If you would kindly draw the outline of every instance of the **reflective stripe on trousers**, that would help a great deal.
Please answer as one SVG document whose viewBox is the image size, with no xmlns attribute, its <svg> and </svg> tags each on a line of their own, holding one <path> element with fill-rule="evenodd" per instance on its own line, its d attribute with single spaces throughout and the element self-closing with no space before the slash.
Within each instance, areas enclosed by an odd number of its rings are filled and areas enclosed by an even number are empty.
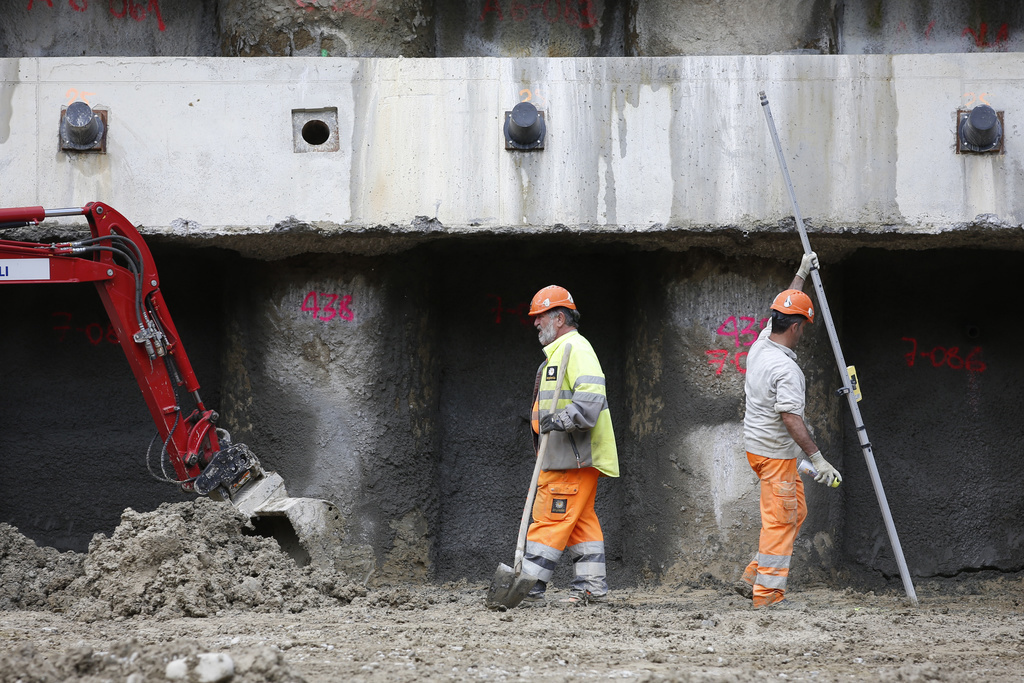
<svg viewBox="0 0 1024 683">
<path fill-rule="evenodd" d="M 796 469 L 797 459 L 770 459 L 747 452 L 748 462 L 761 481 L 760 507 L 762 523 L 757 554 L 745 570 L 744 579 L 749 581 L 753 578 L 753 602 L 755 607 L 770 605 L 783 599 L 786 587 L 795 539 L 807 514 L 803 485 Z"/>
<path fill-rule="evenodd" d="M 599 471 L 592 467 L 570 470 L 542 471 L 539 476 L 537 492 L 532 512 L 533 522 L 529 528 L 523 565 L 524 571 L 546 582 L 550 580 L 563 551 L 567 549 L 574 568 L 573 589 L 587 590 L 596 595 L 604 595 L 607 591 L 605 552 L 602 530 L 594 508 Z"/>
</svg>

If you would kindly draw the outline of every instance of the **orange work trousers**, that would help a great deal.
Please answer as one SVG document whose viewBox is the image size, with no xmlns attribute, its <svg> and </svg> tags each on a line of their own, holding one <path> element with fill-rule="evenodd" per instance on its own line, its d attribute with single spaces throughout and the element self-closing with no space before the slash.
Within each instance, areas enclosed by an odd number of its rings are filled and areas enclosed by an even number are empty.
<svg viewBox="0 0 1024 683">
<path fill-rule="evenodd" d="M 747 452 L 748 462 L 760 480 L 760 507 L 762 523 L 757 554 L 744 571 L 743 580 L 753 584 L 753 607 L 763 607 L 782 600 L 785 592 L 795 539 L 807 514 L 803 484 L 797 472 L 797 459 L 772 459 Z"/>
<path fill-rule="evenodd" d="M 604 595 L 608 592 L 603 533 L 594 508 L 599 472 L 596 468 L 587 467 L 578 469 L 543 471 L 539 474 L 537 491 L 532 511 L 533 523 L 529 526 L 523 570 L 545 582 L 549 582 L 563 551 L 568 550 L 574 571 L 573 589 L 590 591 L 593 595 Z"/>
</svg>

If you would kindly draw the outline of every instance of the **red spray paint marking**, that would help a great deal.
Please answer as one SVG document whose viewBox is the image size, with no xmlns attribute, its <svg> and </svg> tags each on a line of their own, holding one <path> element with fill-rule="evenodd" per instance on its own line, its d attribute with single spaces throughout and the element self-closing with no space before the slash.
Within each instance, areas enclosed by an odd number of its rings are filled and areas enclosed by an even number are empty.
<svg viewBox="0 0 1024 683">
<path fill-rule="evenodd" d="M 919 350 L 917 338 L 903 337 L 901 339 L 911 344 L 911 349 L 904 357 L 908 367 L 914 367 L 920 357 L 930 359 L 931 366 L 936 368 L 945 366 L 955 370 L 966 370 L 972 373 L 984 372 L 987 368 L 986 364 L 981 358 L 982 350 L 980 346 L 972 348 L 966 357 L 961 356 L 960 348 L 956 346 L 948 347 L 936 346 L 928 350 Z"/>
<path fill-rule="evenodd" d="M 545 20 L 552 24 L 563 21 L 568 25 L 584 29 L 594 28 L 597 24 L 597 19 L 594 13 L 593 0 L 545 0 L 541 2 L 526 3 L 519 0 L 507 0 L 503 3 L 508 9 L 508 16 L 514 21 L 523 21 L 529 18 L 531 12 L 539 11 Z M 502 2 L 498 0 L 485 0 L 480 16 L 480 21 L 484 21 L 490 15 L 494 15 L 498 21 L 504 21 L 506 14 L 502 8 Z"/>
<path fill-rule="evenodd" d="M 990 42 L 988 36 L 989 25 L 983 21 L 976 29 L 970 26 L 964 27 L 960 33 L 961 37 L 970 35 L 976 47 L 980 48 L 997 47 L 1001 44 L 1010 41 L 1010 29 L 1007 23 L 1001 24 L 995 36 L 994 41 Z M 904 21 L 900 21 L 895 28 L 895 34 L 901 37 L 905 34 L 916 33 L 916 30 L 911 30 Z M 936 20 L 931 20 L 922 32 L 926 42 L 930 41 L 936 28 Z M 941 25 L 938 30 L 943 31 Z"/>
<path fill-rule="evenodd" d="M 347 14 L 372 21 L 376 23 L 384 24 L 385 20 L 377 14 L 377 8 L 378 0 L 332 0 L 330 7 L 331 11 L 341 13 Z M 295 0 L 296 6 L 307 12 L 315 11 L 318 7 L 313 0 Z"/>
<path fill-rule="evenodd" d="M 501 324 L 503 314 L 511 316 L 523 325 L 528 327 L 533 324 L 528 314 L 529 310 L 529 302 L 521 302 L 512 306 L 504 305 L 502 297 L 492 294 L 488 294 L 487 298 L 495 300 L 495 304 L 490 309 L 490 313 L 494 314 L 494 324 Z"/>
<path fill-rule="evenodd" d="M 766 317 L 759 319 L 747 316 L 730 316 L 723 321 L 716 330 L 717 334 L 724 336 L 733 337 L 735 350 L 752 345 L 770 318 Z M 740 373 L 745 374 L 745 358 L 748 352 L 744 350 L 733 353 L 728 349 L 715 349 L 705 351 L 709 364 L 713 366 L 718 365 L 715 375 L 721 375 L 728 362 Z"/>
<path fill-rule="evenodd" d="M 353 296 L 347 295 L 342 296 L 325 292 L 309 291 L 301 303 L 301 310 L 310 314 L 314 319 L 326 322 L 339 318 L 346 321 L 354 320 L 354 314 L 349 307 Z"/>
<path fill-rule="evenodd" d="M 120 10 L 115 9 L 116 0 L 109 0 L 109 10 L 112 15 L 119 18 L 123 18 L 128 15 L 133 19 L 138 22 L 144 21 L 151 11 L 156 17 L 159 31 L 164 31 L 166 27 L 161 14 L 158 0 L 148 0 L 148 2 L 137 2 L 134 0 L 121 0 L 121 5 Z M 84 3 L 88 0 L 80 0 Z"/>
<path fill-rule="evenodd" d="M 704 352 L 709 356 L 708 361 L 711 366 L 718 365 L 715 375 L 721 375 L 726 366 L 726 363 L 730 363 L 739 373 L 744 374 L 746 373 L 745 363 L 741 365 L 741 360 L 747 356 L 748 352 L 744 351 L 736 352 L 734 356 L 729 349 L 715 349 Z"/>
<path fill-rule="evenodd" d="M 115 345 L 119 344 L 114 326 L 110 323 L 91 322 L 81 326 L 77 326 L 72 323 L 73 313 L 61 311 L 52 313 L 51 316 L 57 320 L 52 329 L 58 334 L 58 342 L 72 341 L 68 333 L 81 333 L 91 345 L 97 346 L 104 342 Z"/>
<path fill-rule="evenodd" d="M 740 322 L 747 321 L 747 324 L 741 329 L 736 316 L 730 316 L 723 321 L 716 331 L 718 335 L 734 337 L 735 347 L 750 346 L 756 339 L 759 333 L 769 318 L 765 317 L 760 320 L 758 328 L 753 328 L 758 319 L 753 317 L 741 316 L 738 319 Z M 750 335 L 749 339 L 745 341 L 741 341 L 740 337 L 744 335 Z"/>
<path fill-rule="evenodd" d="M 989 43 L 987 37 L 988 25 L 982 21 L 977 31 L 970 27 L 965 27 L 962 32 L 961 36 L 971 35 L 974 40 L 975 46 L 981 48 L 997 46 L 1001 43 L 1009 41 L 1009 29 L 1008 25 L 1004 23 L 999 29 L 995 38 L 994 43 Z"/>
<path fill-rule="evenodd" d="M 158 0 L 137 1 L 133 0 L 120 0 L 120 8 L 116 8 L 117 0 L 108 0 L 108 9 L 110 14 L 118 18 L 130 17 L 138 22 L 142 22 L 152 13 L 156 18 L 159 31 L 165 31 L 166 26 L 162 18 Z M 78 12 L 85 12 L 88 8 L 89 0 L 68 0 L 68 4 L 71 9 Z M 35 5 L 35 0 L 29 0 L 26 11 L 31 11 Z M 52 0 L 45 0 L 47 6 L 53 8 Z"/>
</svg>

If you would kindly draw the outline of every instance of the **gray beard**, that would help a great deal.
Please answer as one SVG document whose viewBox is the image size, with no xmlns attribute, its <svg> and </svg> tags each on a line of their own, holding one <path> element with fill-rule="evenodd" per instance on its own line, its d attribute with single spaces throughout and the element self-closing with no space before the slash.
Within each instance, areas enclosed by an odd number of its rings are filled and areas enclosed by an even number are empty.
<svg viewBox="0 0 1024 683">
<path fill-rule="evenodd" d="M 539 332 L 538 338 L 542 346 L 546 346 L 555 340 L 555 331 L 553 325 L 546 326 L 542 325 Z"/>
</svg>

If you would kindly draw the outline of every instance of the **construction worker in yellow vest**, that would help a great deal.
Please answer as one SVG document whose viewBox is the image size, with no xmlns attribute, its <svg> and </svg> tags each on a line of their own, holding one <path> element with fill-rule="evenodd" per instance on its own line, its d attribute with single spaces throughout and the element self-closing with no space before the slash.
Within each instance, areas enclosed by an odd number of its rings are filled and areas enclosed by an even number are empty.
<svg viewBox="0 0 1024 683">
<path fill-rule="evenodd" d="M 794 348 L 801 339 L 807 326 L 815 321 L 812 301 L 801 289 L 812 268 L 818 268 L 817 257 L 812 251 L 804 256 L 790 288 L 777 295 L 771 306 L 772 314 L 769 322 L 748 351 L 745 381 L 746 406 L 744 420 L 744 439 L 748 462 L 760 480 L 761 528 L 757 554 L 746 568 L 736 591 L 751 599 L 755 608 L 789 606 L 784 599 L 795 538 L 807 514 L 803 485 L 797 470 L 797 459 L 804 453 L 817 471 L 816 482 L 836 487 L 842 480 L 840 473 L 823 458 L 804 421 L 805 377 L 797 363 Z"/>
<path fill-rule="evenodd" d="M 594 506 L 598 479 L 602 476 L 618 477 L 617 452 L 607 398 L 604 373 L 592 346 L 577 330 L 580 317 L 576 304 L 566 289 L 553 285 L 542 289 L 532 299 L 530 310 L 546 359 L 538 370 L 533 403 L 534 444 L 536 448 L 539 433 L 548 435 L 532 513 L 533 521 L 528 531 L 522 571 L 540 579 L 523 602 L 528 605 L 543 602 L 547 585 L 563 552 L 567 549 L 573 565 L 574 575 L 568 596 L 558 602 L 570 605 L 605 601 L 608 594 L 603 533 Z M 556 387 L 558 370 L 566 348 L 571 347 L 561 387 Z"/>
</svg>

